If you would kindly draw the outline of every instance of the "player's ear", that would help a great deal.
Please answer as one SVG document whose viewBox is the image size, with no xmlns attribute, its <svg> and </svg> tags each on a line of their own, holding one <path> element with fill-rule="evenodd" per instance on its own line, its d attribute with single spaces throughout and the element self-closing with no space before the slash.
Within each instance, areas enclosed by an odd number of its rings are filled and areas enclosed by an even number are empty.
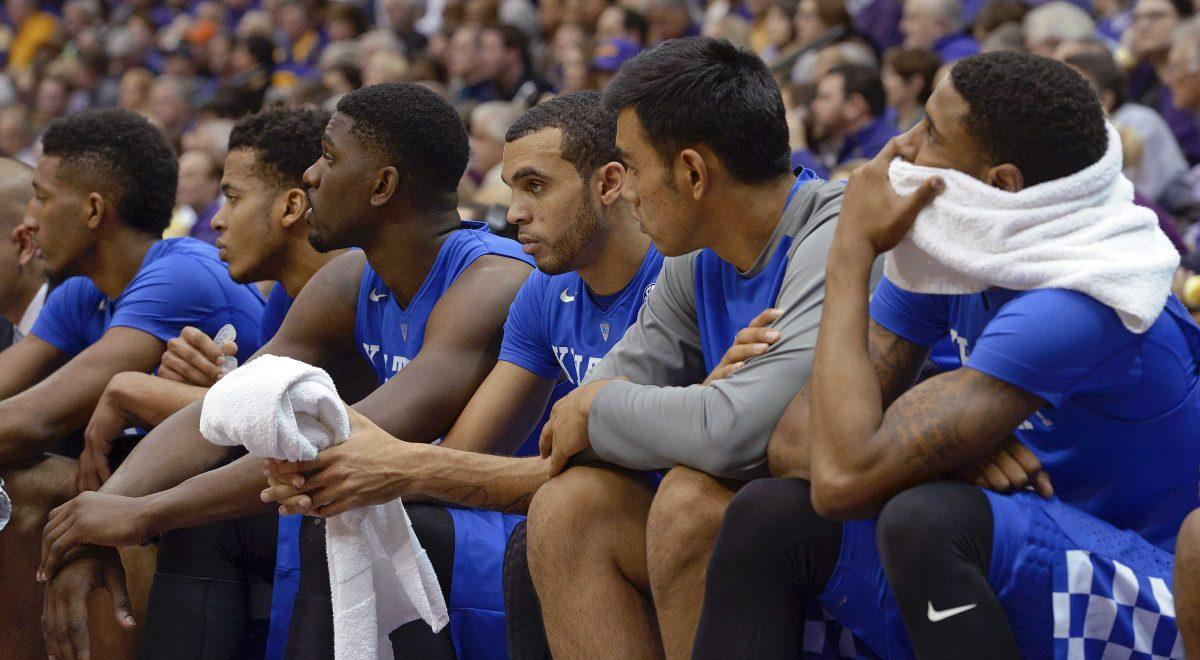
<svg viewBox="0 0 1200 660">
<path fill-rule="evenodd" d="M 18 264 L 23 267 L 28 265 L 35 259 L 37 252 L 37 247 L 32 238 L 32 233 L 26 225 L 20 224 L 13 229 L 10 235 L 11 242 L 18 247 Z"/>
<path fill-rule="evenodd" d="M 293 188 L 286 191 L 283 195 L 281 201 L 282 207 L 282 213 L 280 217 L 280 224 L 284 229 L 288 229 L 303 218 L 305 213 L 309 207 L 307 197 L 302 189 L 297 188 Z"/>
<path fill-rule="evenodd" d="M 389 166 L 382 169 L 377 173 L 375 185 L 371 199 L 371 204 L 377 207 L 382 206 L 391 200 L 400 185 L 400 175 L 396 167 Z"/>
<path fill-rule="evenodd" d="M 984 180 L 990 185 L 1005 191 L 1013 193 L 1021 191 L 1025 187 L 1024 182 L 1023 175 L 1017 166 L 1005 163 L 991 168 L 986 174 Z"/>
<path fill-rule="evenodd" d="M 676 177 L 677 185 L 681 184 L 683 189 L 691 195 L 694 200 L 699 200 L 706 191 L 710 184 L 710 172 L 709 164 L 701 153 L 695 149 L 689 148 L 680 152 L 675 162 Z"/>
<path fill-rule="evenodd" d="M 99 192 L 92 192 L 88 196 L 84 203 L 83 212 L 86 225 L 90 230 L 94 231 L 99 228 L 103 221 L 105 212 L 109 207 L 107 202 Z"/>
<path fill-rule="evenodd" d="M 621 190 L 624 184 L 625 170 L 619 162 L 609 162 L 601 167 L 597 172 L 600 201 L 605 206 L 610 206 L 621 198 Z"/>
</svg>

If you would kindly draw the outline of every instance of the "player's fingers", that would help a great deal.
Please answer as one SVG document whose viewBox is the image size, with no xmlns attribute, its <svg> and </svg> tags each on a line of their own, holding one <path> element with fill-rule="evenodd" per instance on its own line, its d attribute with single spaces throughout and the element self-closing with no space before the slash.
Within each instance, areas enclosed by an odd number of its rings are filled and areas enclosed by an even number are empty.
<svg viewBox="0 0 1200 660">
<path fill-rule="evenodd" d="M 196 366 L 173 353 L 163 353 L 161 364 L 182 377 L 182 382 L 189 384 L 204 385 L 215 381 L 217 375 L 221 373 L 219 367 L 210 364 L 211 369 L 202 371 L 196 368 Z"/>
<path fill-rule="evenodd" d="M 746 344 L 762 343 L 771 344 L 775 343 L 780 337 L 780 332 L 774 328 L 766 327 L 747 327 L 741 329 L 735 336 L 734 346 Z"/>
<path fill-rule="evenodd" d="M 1011 485 L 1005 477 L 1003 472 L 995 465 L 991 463 L 986 463 L 979 466 L 980 471 L 988 484 L 988 488 L 994 491 L 1002 493 L 1006 493 L 1011 491 Z"/>
<path fill-rule="evenodd" d="M 281 503 L 285 500 L 290 498 L 297 497 L 299 494 L 295 489 L 288 485 L 277 485 L 266 488 L 260 492 L 260 498 L 263 503 L 273 502 L 277 502 Z"/>
<path fill-rule="evenodd" d="M 709 375 L 705 382 L 706 385 L 719 380 L 723 379 L 727 377 L 743 365 L 740 361 L 732 364 L 727 364 L 719 366 Z"/>
<path fill-rule="evenodd" d="M 109 592 L 113 605 L 114 614 L 119 624 L 128 629 L 135 626 L 136 622 L 132 614 L 132 609 L 125 583 L 124 569 L 120 567 L 112 566 L 106 571 L 105 578 L 106 587 Z"/>
<path fill-rule="evenodd" d="M 736 344 L 727 351 L 725 359 L 730 363 L 743 362 L 752 358 L 766 353 L 771 346 L 767 343 L 749 343 L 745 344 Z"/>
<path fill-rule="evenodd" d="M 75 652 L 75 657 L 81 660 L 86 660 L 91 657 L 90 638 L 87 617 L 87 599 L 73 599 L 69 602 L 67 611 L 68 615 L 67 628 L 71 646 Z"/>
<path fill-rule="evenodd" d="M 994 456 L 992 462 L 997 467 L 1003 472 L 1011 487 L 1015 490 L 1023 489 L 1029 482 L 1030 475 L 1026 471 L 1013 457 L 1006 452 L 1001 451 Z"/>
<path fill-rule="evenodd" d="M 761 312 L 750 322 L 748 327 L 754 328 L 763 327 L 781 318 L 783 311 L 777 308 L 767 308 Z"/>
<path fill-rule="evenodd" d="M 1034 474 L 1042 470 L 1042 465 L 1036 455 L 1023 444 L 1019 442 L 1009 443 L 1006 451 L 1014 460 L 1018 462 L 1024 471 L 1028 474 Z"/>
<path fill-rule="evenodd" d="M 193 355 L 201 356 L 210 363 L 216 364 L 224 354 L 220 347 L 205 333 L 197 328 L 188 326 L 184 329 L 180 336 L 188 346 L 195 350 Z"/>
<path fill-rule="evenodd" d="M 550 417 L 542 429 L 539 439 L 539 454 L 542 459 L 550 458 L 553 441 L 553 428 L 554 418 L 552 410 Z"/>
<path fill-rule="evenodd" d="M 1034 477 L 1034 485 L 1035 491 L 1042 497 L 1047 499 L 1053 496 L 1054 491 L 1049 474 L 1043 471 L 1038 471 Z"/>
<path fill-rule="evenodd" d="M 167 380 L 187 384 L 189 384 L 187 380 L 181 375 L 177 373 L 164 362 L 159 365 L 156 375 Z M 164 354 L 164 359 L 166 355 Z"/>
</svg>

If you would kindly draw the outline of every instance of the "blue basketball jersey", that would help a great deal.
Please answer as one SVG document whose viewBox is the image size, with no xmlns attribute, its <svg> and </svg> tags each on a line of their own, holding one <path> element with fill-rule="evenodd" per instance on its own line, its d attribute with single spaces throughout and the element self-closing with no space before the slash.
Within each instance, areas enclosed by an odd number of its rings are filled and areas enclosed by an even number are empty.
<svg viewBox="0 0 1200 660">
<path fill-rule="evenodd" d="M 931 346 L 948 333 L 965 358 L 965 365 L 1040 397 L 1048 404 L 1015 429 L 1016 436 L 1038 456 L 1053 482 L 1057 495 L 1064 501 L 1121 529 L 1135 530 L 1155 545 L 1171 552 L 1182 520 L 1197 505 L 1198 467 L 1200 463 L 1200 380 L 1196 371 L 1200 352 L 1200 331 L 1174 296 L 1148 332 L 1136 335 L 1125 328 L 1113 310 L 1082 294 L 1058 289 L 1023 291 L 993 290 L 971 295 L 930 295 L 907 293 L 885 279 L 877 289 L 871 303 L 871 317 L 897 335 L 923 346 Z"/>
<path fill-rule="evenodd" d="M 244 362 L 258 349 L 264 301 L 255 286 L 237 284 L 229 276 L 227 266 L 219 260 L 216 248 L 191 238 L 175 238 L 156 242 L 147 253 L 137 273 L 119 296 L 110 300 L 86 277 L 72 277 L 51 292 L 32 332 L 72 358 L 96 342 L 112 327 L 131 327 L 151 335 L 164 342 L 177 337 L 186 326 L 194 326 L 213 337 L 224 324 L 232 324 L 237 329 L 239 362 Z"/>
<path fill-rule="evenodd" d="M 706 369 L 709 373 L 719 364 L 727 349 L 733 345 L 737 333 L 748 325 L 763 310 L 776 305 L 788 264 L 788 255 L 793 243 L 793 236 L 783 236 L 767 265 L 752 277 L 745 277 L 731 264 L 723 260 L 711 249 L 703 249 L 696 259 L 694 269 L 694 283 L 696 315 Z M 807 169 L 801 169 L 785 204 L 786 208 L 798 190 L 807 183 L 818 179 L 815 173 Z"/>
<path fill-rule="evenodd" d="M 592 293 L 576 271 L 551 276 L 536 270 L 519 291 L 510 309 L 499 359 L 512 363 L 544 378 L 557 378 L 562 375 L 573 390 L 585 379 L 589 370 L 603 358 L 635 321 L 644 302 L 653 288 L 663 263 L 663 256 L 651 245 L 633 279 L 618 293 L 601 297 Z"/>
<path fill-rule="evenodd" d="M 443 243 L 433 266 L 419 290 L 406 307 L 401 307 L 379 275 L 367 263 L 362 274 L 356 316 L 356 343 L 361 353 L 371 365 L 381 383 L 385 382 L 416 357 L 422 347 L 427 321 L 438 301 L 459 275 L 479 258 L 486 255 L 506 256 L 533 265 L 532 260 L 523 253 L 519 244 L 514 241 L 488 233 L 483 223 L 464 222 L 462 229 L 453 232 Z"/>
<path fill-rule="evenodd" d="M 281 326 L 291 306 L 294 301 L 284 288 L 282 284 L 277 282 L 270 291 L 262 317 L 260 341 L 260 345 L 265 345 L 277 332 Z"/>
</svg>

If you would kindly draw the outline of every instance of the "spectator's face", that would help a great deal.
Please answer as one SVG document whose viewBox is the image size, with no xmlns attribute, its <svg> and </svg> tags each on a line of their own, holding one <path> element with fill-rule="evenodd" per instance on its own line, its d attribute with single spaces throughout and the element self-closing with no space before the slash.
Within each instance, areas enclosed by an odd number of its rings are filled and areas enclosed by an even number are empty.
<svg viewBox="0 0 1200 660">
<path fill-rule="evenodd" d="M 946 29 L 935 5 L 927 0 L 905 0 L 900 26 L 900 30 L 904 37 L 904 46 L 910 48 L 921 48 L 932 49 L 935 43 L 946 34 Z"/>
<path fill-rule="evenodd" d="M 148 80 L 131 71 L 122 77 L 119 84 L 119 97 L 118 104 L 120 108 L 138 111 L 142 110 L 147 104 L 149 89 Z"/>
<path fill-rule="evenodd" d="M 304 179 L 311 207 L 306 216 L 309 229 L 309 241 L 315 249 L 322 252 L 341 248 L 361 246 L 368 242 L 374 208 L 372 202 L 379 171 L 379 157 L 352 133 L 353 119 L 338 112 L 329 122 L 322 140 L 323 156 L 305 172 Z"/>
<path fill-rule="evenodd" d="M 504 144 L 502 140 L 495 139 L 489 132 L 488 122 L 476 120 L 472 122 L 469 140 L 471 159 L 474 169 L 481 174 L 485 174 L 501 161 Z"/>
<path fill-rule="evenodd" d="M 29 203 L 24 221 L 44 261 L 47 272 L 56 280 L 80 274 L 78 264 L 87 255 L 93 243 L 91 223 L 98 221 L 91 212 L 93 205 L 89 199 L 90 193 L 82 190 L 84 186 L 57 177 L 61 158 L 44 155 L 39 161 L 34 178 L 34 196 Z"/>
<path fill-rule="evenodd" d="M 765 29 L 771 44 L 777 47 L 782 47 L 791 41 L 792 37 L 791 21 L 784 9 L 776 5 L 772 5 L 766 10 L 765 25 Z"/>
<path fill-rule="evenodd" d="M 289 208 L 289 198 L 286 192 L 280 192 L 261 176 L 264 166 L 260 165 L 256 153 L 249 149 L 236 149 L 226 157 L 224 173 L 220 184 L 227 201 L 211 221 L 212 228 L 220 234 L 216 242 L 220 258 L 228 264 L 231 278 L 242 283 L 279 279 L 280 273 L 272 265 L 278 257 L 286 236 L 282 223 L 286 216 L 292 218 L 304 212 L 302 208 Z M 300 204 L 307 208 L 306 202 Z"/>
<path fill-rule="evenodd" d="M 586 57 L 581 49 L 570 49 L 560 64 L 562 77 L 561 84 L 562 94 L 589 89 L 589 79 L 590 67 Z"/>
<path fill-rule="evenodd" d="M 561 152 L 562 129 L 552 128 L 530 134 L 504 145 L 502 176 L 513 192 L 507 218 L 508 222 L 518 227 L 518 240 L 522 243 L 525 253 L 533 257 L 539 269 L 550 275 L 565 273 L 587 264 L 587 259 L 596 257 L 588 248 L 596 233 L 599 222 L 597 195 L 586 186 L 574 164 L 564 159 Z"/>
<path fill-rule="evenodd" d="M 625 35 L 624 22 L 624 11 L 620 8 L 616 6 L 611 6 L 604 9 L 597 20 L 596 37 L 598 41 L 620 37 Z"/>
<path fill-rule="evenodd" d="M 53 79 L 46 79 L 38 86 L 37 101 L 37 107 L 44 117 L 51 118 L 61 117 L 66 113 L 69 97 L 67 90 L 61 82 Z"/>
<path fill-rule="evenodd" d="M 683 189 L 688 178 L 677 156 L 668 163 L 650 141 L 634 109 L 626 108 L 619 113 L 616 143 L 627 164 L 625 181 L 622 188 L 623 196 L 632 204 L 634 217 L 664 255 L 679 256 L 699 248 L 701 243 L 697 234 L 695 204 Z"/>
<path fill-rule="evenodd" d="M 307 17 L 303 8 L 295 5 L 286 5 L 280 12 L 280 28 L 283 33 L 290 43 L 296 43 L 309 29 L 309 25 Z"/>
<path fill-rule="evenodd" d="M 205 153 L 197 151 L 189 151 L 180 156 L 177 196 L 178 204 L 190 207 L 199 214 L 218 197 L 220 180 L 217 178 L 212 157 Z"/>
<path fill-rule="evenodd" d="M 845 111 L 844 78 L 839 75 L 826 75 L 819 80 L 816 95 L 811 104 L 812 113 L 814 124 L 814 137 L 819 140 L 824 140 L 839 135 L 846 124 Z"/>
<path fill-rule="evenodd" d="M 28 117 L 18 106 L 15 111 L 6 111 L 0 114 L 0 154 L 15 158 L 32 144 L 33 140 L 28 127 Z"/>
<path fill-rule="evenodd" d="M 453 33 L 447 55 L 447 70 L 452 78 L 458 78 L 467 79 L 475 73 L 478 59 L 478 43 L 476 30 L 472 28 L 460 28 Z"/>
<path fill-rule="evenodd" d="M 1173 5 L 1166 0 L 1139 0 L 1134 9 L 1133 22 L 1129 29 L 1129 47 L 1132 53 L 1139 58 L 1165 52 L 1169 49 L 1173 33 L 1180 21 L 1179 16 Z"/>
<path fill-rule="evenodd" d="M 480 65 L 482 73 L 489 79 L 494 79 L 508 64 L 509 54 L 505 48 L 502 36 L 497 31 L 488 30 L 483 32 L 480 38 Z"/>
<path fill-rule="evenodd" d="M 1200 72 L 1196 59 L 1196 44 L 1183 41 L 1172 45 L 1163 73 L 1164 81 L 1170 89 L 1175 105 L 1180 108 L 1196 114 L 1200 114 Z"/>
<path fill-rule="evenodd" d="M 830 28 L 821 20 L 816 0 L 800 0 L 794 18 L 794 24 L 797 41 L 802 44 L 810 43 Z"/>
<path fill-rule="evenodd" d="M 888 105 L 892 107 L 905 107 L 916 102 L 921 87 L 923 82 L 920 74 L 913 76 L 911 80 L 906 80 L 889 65 L 883 65 L 881 72 L 881 80 L 884 87 Z"/>
<path fill-rule="evenodd" d="M 187 123 L 190 113 L 187 100 L 183 97 L 181 91 L 173 85 L 168 84 L 154 85 L 151 91 L 149 102 L 149 108 L 151 116 L 168 130 L 179 130 Z"/>
<path fill-rule="evenodd" d="M 652 36 L 652 41 L 656 43 L 670 39 L 683 37 L 691 24 L 691 17 L 684 7 L 659 5 L 651 7 L 646 16 L 649 32 Z"/>
</svg>

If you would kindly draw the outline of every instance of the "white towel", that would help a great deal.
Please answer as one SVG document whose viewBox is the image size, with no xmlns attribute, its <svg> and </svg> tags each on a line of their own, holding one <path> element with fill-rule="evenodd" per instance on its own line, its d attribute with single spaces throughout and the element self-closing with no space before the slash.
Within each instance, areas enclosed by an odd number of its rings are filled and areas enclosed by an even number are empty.
<svg viewBox="0 0 1200 660">
<path fill-rule="evenodd" d="M 436 633 L 448 623 L 448 613 L 433 566 L 416 537 L 400 499 L 385 504 L 358 509 L 331 517 L 326 523 L 327 549 L 334 618 L 334 657 L 341 659 L 393 658 L 388 632 L 406 623 L 423 618 Z M 203 436 L 215 445 L 243 445 L 254 456 L 295 461 L 314 459 L 318 451 L 347 439 L 350 431 L 348 417 L 331 378 L 323 370 L 289 358 L 265 355 L 237 369 L 217 382 L 205 396 L 200 425 Z"/>
<path fill-rule="evenodd" d="M 1123 174 L 1120 141 L 1116 129 L 1108 125 L 1108 151 L 1098 162 L 1071 176 L 1030 187 L 1015 193 L 1000 190 L 959 171 L 917 166 L 898 158 L 890 164 L 889 176 L 896 192 L 908 195 L 929 177 L 940 176 L 946 183 L 945 189 L 918 217 L 909 235 L 885 257 L 885 275 L 899 287 L 912 292 L 934 294 L 969 294 L 995 287 L 1017 290 L 1059 288 L 1080 292 L 1115 310 L 1125 327 L 1136 334 L 1148 331 L 1164 307 L 1180 256 L 1160 229 L 1153 211 L 1133 204 L 1133 186 Z"/>
</svg>

